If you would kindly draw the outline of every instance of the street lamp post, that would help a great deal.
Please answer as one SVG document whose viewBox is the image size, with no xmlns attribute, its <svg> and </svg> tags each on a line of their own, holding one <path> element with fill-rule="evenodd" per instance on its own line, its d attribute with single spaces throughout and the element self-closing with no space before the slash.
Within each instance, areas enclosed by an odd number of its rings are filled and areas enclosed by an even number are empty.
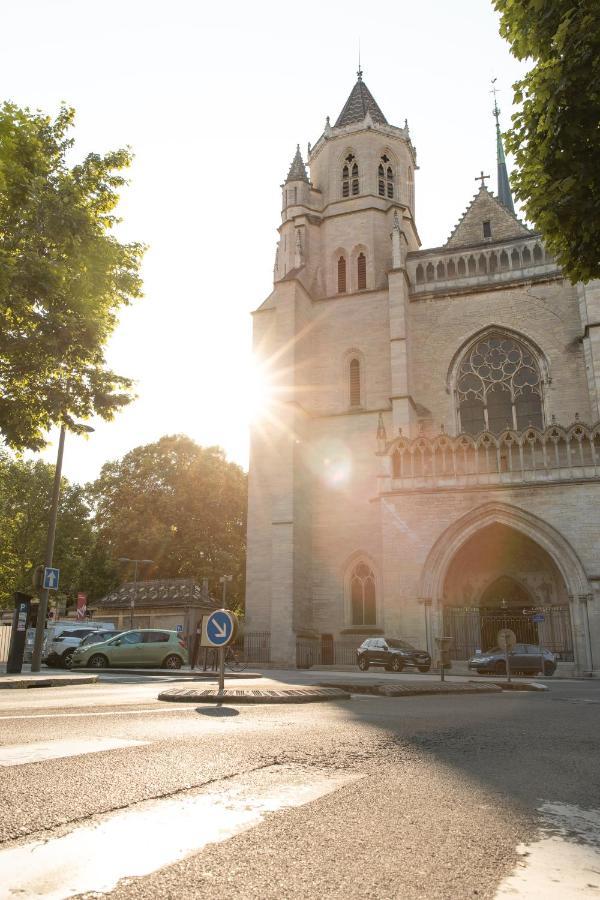
<svg viewBox="0 0 600 900">
<path fill-rule="evenodd" d="M 232 582 L 232 575 L 222 575 L 219 580 L 221 584 L 222 582 L 223 588 L 223 594 L 222 605 L 225 610 L 226 606 L 226 599 L 227 583 Z"/>
<path fill-rule="evenodd" d="M 133 595 L 130 604 L 130 628 L 133 629 L 134 621 L 134 614 L 137 595 L 137 587 L 138 565 L 152 564 L 155 562 L 150 559 L 133 559 L 124 557 L 118 559 L 119 562 L 124 563 L 134 563 L 134 584 Z"/>
<path fill-rule="evenodd" d="M 47 534 L 46 551 L 44 568 L 52 568 L 58 510 L 66 428 L 64 421 L 61 425 L 54 477 L 48 530 Z M 41 658 L 48 605 L 49 593 L 49 588 L 43 587 L 39 602 L 34 646 L 32 655 L 31 672 L 39 672 L 41 667 Z M 78 424 L 75 430 L 91 433 L 95 430 L 89 426 Z"/>
</svg>

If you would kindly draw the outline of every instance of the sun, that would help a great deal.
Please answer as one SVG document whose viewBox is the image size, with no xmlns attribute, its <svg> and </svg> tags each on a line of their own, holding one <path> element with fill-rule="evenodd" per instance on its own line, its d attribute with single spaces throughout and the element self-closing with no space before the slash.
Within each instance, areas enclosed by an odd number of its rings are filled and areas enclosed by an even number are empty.
<svg viewBox="0 0 600 900">
<path fill-rule="evenodd" d="M 268 417 L 270 409 L 273 403 L 274 387 L 267 366 L 254 356 L 245 372 L 245 381 L 242 392 L 244 407 L 244 416 L 250 425 Z"/>
</svg>

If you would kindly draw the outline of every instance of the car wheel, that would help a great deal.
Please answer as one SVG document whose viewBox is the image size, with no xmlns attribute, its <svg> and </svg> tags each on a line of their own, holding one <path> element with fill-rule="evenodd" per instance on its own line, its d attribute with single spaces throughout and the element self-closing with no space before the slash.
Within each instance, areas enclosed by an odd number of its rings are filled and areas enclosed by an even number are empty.
<svg viewBox="0 0 600 900">
<path fill-rule="evenodd" d="M 162 667 L 168 669 L 180 669 L 182 664 L 181 658 L 175 654 L 170 654 L 163 662 Z"/>
<path fill-rule="evenodd" d="M 74 650 L 65 651 L 62 657 L 62 666 L 67 669 L 71 669 L 72 665 L 72 658 Z"/>
<path fill-rule="evenodd" d="M 488 674 L 487 670 L 483 669 L 477 669 L 477 673 L 480 675 L 483 675 Z"/>
<path fill-rule="evenodd" d="M 544 670 L 543 672 L 544 676 L 549 677 L 553 676 L 555 669 L 551 664 L 547 664 L 544 666 Z"/>
<path fill-rule="evenodd" d="M 358 661 L 358 666 L 361 671 L 367 671 L 369 668 L 369 662 L 367 658 L 363 656 L 361 656 Z"/>
<path fill-rule="evenodd" d="M 419 672 L 424 673 L 426 673 L 430 671 L 430 666 L 419 666 L 418 668 Z"/>
<path fill-rule="evenodd" d="M 497 661 L 494 666 L 494 672 L 498 675 L 502 675 L 506 674 L 506 665 L 505 661 Z"/>
<path fill-rule="evenodd" d="M 396 655 L 392 660 L 391 664 L 391 668 L 393 672 L 401 672 L 404 667 L 402 660 Z"/>
<path fill-rule="evenodd" d="M 104 668 L 109 666 L 108 659 L 104 655 L 100 654 L 95 654 L 90 657 L 87 665 L 91 668 Z"/>
</svg>

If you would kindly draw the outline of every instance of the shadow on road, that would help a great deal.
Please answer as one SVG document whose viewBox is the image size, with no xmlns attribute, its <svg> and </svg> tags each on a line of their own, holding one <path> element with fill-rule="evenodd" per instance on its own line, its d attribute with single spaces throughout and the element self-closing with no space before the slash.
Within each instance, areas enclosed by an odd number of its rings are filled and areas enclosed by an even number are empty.
<svg viewBox="0 0 600 900">
<path fill-rule="evenodd" d="M 196 712 L 200 714 L 211 717 L 231 717 L 240 715 L 238 710 L 230 706 L 226 706 L 219 704 L 215 706 L 205 707 L 197 707 Z"/>
</svg>

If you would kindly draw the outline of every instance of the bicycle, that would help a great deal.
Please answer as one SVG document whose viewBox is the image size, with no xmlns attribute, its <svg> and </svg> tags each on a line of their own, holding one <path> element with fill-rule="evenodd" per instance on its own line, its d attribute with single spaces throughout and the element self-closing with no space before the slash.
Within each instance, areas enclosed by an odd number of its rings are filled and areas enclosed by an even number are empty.
<svg viewBox="0 0 600 900">
<path fill-rule="evenodd" d="M 246 669 L 248 664 L 242 651 L 232 646 L 227 646 L 225 653 L 225 665 L 231 672 L 240 672 Z"/>
</svg>

